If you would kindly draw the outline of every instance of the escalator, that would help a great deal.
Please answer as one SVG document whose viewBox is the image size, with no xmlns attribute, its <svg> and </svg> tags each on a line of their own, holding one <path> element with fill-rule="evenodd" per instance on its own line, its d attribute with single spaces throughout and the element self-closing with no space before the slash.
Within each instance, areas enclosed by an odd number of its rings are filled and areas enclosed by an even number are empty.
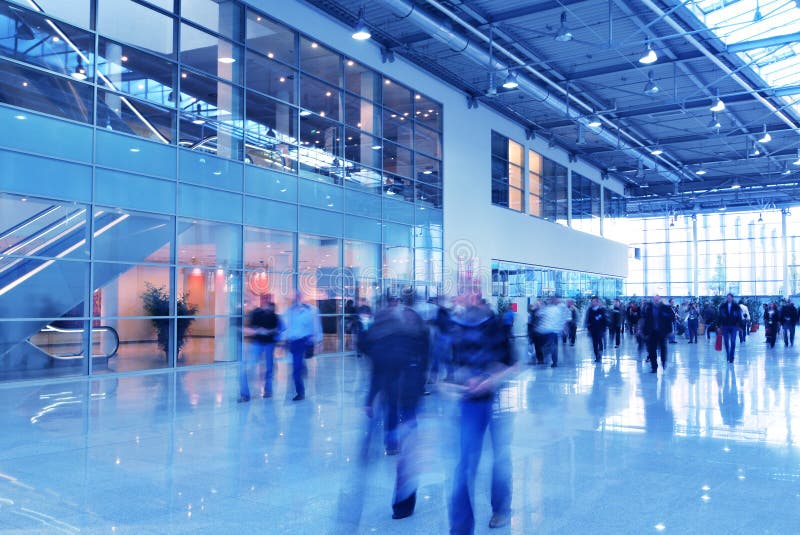
<svg viewBox="0 0 800 535">
<path fill-rule="evenodd" d="M 86 301 L 88 222 L 92 219 L 94 242 L 97 248 L 121 235 L 126 237 L 125 247 L 127 259 L 143 260 L 172 239 L 171 225 L 153 225 L 151 221 L 139 219 L 122 212 L 99 210 L 90 215 L 84 207 L 49 206 L 0 233 L 0 319 L 31 318 L 18 321 L 4 321 L 0 330 L 0 370 L 33 369 L 50 366 L 55 362 L 84 358 L 83 345 L 85 322 L 67 326 L 53 321 L 66 315 Z M 92 356 L 108 359 L 115 355 L 119 342 L 116 332 L 108 326 L 94 326 L 90 345 Z M 113 263 L 94 263 L 93 288 L 100 288 L 110 283 L 129 269 L 129 264 Z M 75 340 L 81 341 L 77 348 Z"/>
</svg>

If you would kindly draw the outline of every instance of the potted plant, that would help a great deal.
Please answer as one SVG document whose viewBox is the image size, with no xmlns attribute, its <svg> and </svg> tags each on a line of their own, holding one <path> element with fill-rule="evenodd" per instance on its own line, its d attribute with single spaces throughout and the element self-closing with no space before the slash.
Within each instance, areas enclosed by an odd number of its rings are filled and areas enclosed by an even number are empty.
<svg viewBox="0 0 800 535">
<path fill-rule="evenodd" d="M 157 339 L 158 347 L 168 355 L 169 347 L 170 318 L 164 316 L 170 316 L 169 303 L 169 294 L 164 286 L 158 287 L 145 281 L 145 290 L 141 295 L 145 312 L 152 317 L 151 321 L 157 332 Z M 191 323 L 195 321 L 193 317 L 197 312 L 198 306 L 188 303 L 188 294 L 183 294 L 177 297 L 177 315 L 176 352 L 179 356 Z"/>
</svg>

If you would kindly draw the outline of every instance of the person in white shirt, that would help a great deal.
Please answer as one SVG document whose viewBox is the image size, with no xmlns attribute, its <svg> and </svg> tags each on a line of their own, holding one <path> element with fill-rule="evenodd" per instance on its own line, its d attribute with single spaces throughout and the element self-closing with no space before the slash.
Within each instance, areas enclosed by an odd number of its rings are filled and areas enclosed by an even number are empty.
<svg viewBox="0 0 800 535">
<path fill-rule="evenodd" d="M 747 333 L 749 332 L 751 320 L 750 319 L 749 309 L 742 299 L 739 304 L 742 314 L 742 325 L 740 331 L 740 342 L 746 342 Z"/>
<path fill-rule="evenodd" d="M 295 292 L 293 303 L 284 315 L 285 330 L 282 337 L 287 341 L 289 351 L 292 356 L 293 376 L 296 394 L 293 400 L 298 401 L 305 399 L 305 389 L 304 385 L 305 365 L 304 360 L 308 351 L 313 351 L 315 345 L 322 342 L 322 332 L 320 316 L 316 308 L 302 302 L 302 296 L 300 292 Z"/>
<path fill-rule="evenodd" d="M 551 359 L 551 367 L 557 367 L 558 359 L 558 338 L 564 328 L 566 323 L 570 318 L 570 313 L 557 297 L 553 297 L 547 305 L 541 310 L 541 314 L 536 328 L 536 332 L 542 335 L 544 349 L 543 350 L 544 355 L 550 355 Z"/>
</svg>

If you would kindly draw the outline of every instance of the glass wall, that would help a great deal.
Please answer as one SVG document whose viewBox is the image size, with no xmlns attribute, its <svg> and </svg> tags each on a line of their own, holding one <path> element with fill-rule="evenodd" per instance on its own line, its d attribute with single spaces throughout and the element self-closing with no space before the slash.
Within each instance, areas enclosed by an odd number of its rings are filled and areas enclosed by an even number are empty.
<svg viewBox="0 0 800 535">
<path fill-rule="evenodd" d="M 542 218 L 566 226 L 570 225 L 568 217 L 569 213 L 569 177 L 567 168 L 548 158 L 542 158 Z"/>
<path fill-rule="evenodd" d="M 614 299 L 622 294 L 623 282 L 621 278 L 610 277 L 588 273 L 564 270 L 557 270 L 525 264 L 492 260 L 492 296 L 497 297 L 514 297 L 542 298 L 555 296 L 565 298 L 584 298 L 596 295 L 606 299 Z"/>
<path fill-rule="evenodd" d="M 0 138 L 0 161 L 4 170 L 0 195 L 0 380 L 140 370 L 237 361 L 250 343 L 243 328 L 252 309 L 274 301 L 280 314 L 288 307 L 295 289 L 322 313 L 325 353 L 353 349 L 347 316 L 358 303 L 374 307 L 382 295 L 413 287 L 421 297 L 438 296 L 442 282 L 442 105 L 431 99 L 238 2 L 210 0 L 151 2 L 136 0 L 78 0 L 68 2 L 0 2 L 0 68 L 4 73 L 0 98 L 0 118 L 15 134 Z"/>
<path fill-rule="evenodd" d="M 729 291 L 737 295 L 798 295 L 797 261 L 800 242 L 797 238 L 797 219 L 788 208 L 784 212 L 774 209 L 761 212 L 755 211 L 731 212 L 722 211 L 704 214 L 669 214 L 661 217 L 629 218 L 612 227 L 618 240 L 630 244 L 629 271 L 625 293 L 629 295 L 649 295 L 656 293 L 678 297 L 691 296 L 723 295 Z"/>
</svg>

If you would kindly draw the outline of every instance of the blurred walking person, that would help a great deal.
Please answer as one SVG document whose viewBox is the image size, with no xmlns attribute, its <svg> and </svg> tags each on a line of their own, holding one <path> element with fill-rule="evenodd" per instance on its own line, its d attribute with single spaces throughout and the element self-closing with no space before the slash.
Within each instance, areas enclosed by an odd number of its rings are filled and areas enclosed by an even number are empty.
<svg viewBox="0 0 800 535">
<path fill-rule="evenodd" d="M 672 331 L 674 316 L 672 308 L 662 302 L 660 296 L 657 294 L 653 296 L 652 301 L 643 307 L 640 322 L 640 328 L 647 345 L 648 359 L 650 361 L 652 373 L 657 373 L 658 365 L 657 353 L 660 353 L 662 367 L 665 368 L 667 361 L 667 338 Z"/>
<path fill-rule="evenodd" d="M 621 336 L 623 328 L 623 309 L 619 299 L 615 299 L 610 311 L 609 326 L 609 343 L 614 342 L 616 348 L 620 347 Z"/>
<path fill-rule="evenodd" d="M 733 363 L 736 346 L 736 341 L 738 337 L 742 322 L 741 309 L 739 305 L 735 303 L 733 294 L 729 292 L 726 296 L 726 301 L 720 305 L 719 309 L 718 320 L 722 332 L 728 363 Z"/>
<path fill-rule="evenodd" d="M 690 303 L 687 311 L 686 318 L 689 339 L 688 343 L 692 343 L 697 344 L 697 338 L 699 326 L 699 313 L 695 304 L 696 303 Z"/>
<path fill-rule="evenodd" d="M 569 312 L 559 301 L 558 297 L 551 297 L 550 302 L 541 309 L 539 320 L 537 327 L 537 333 L 542 336 L 542 341 L 544 358 L 549 356 L 551 360 L 551 367 L 555 368 L 558 364 L 558 339 L 570 317 Z"/>
<path fill-rule="evenodd" d="M 265 369 L 264 388 L 262 394 L 262 398 L 270 398 L 272 394 L 274 362 L 274 351 L 276 342 L 283 328 L 281 320 L 275 312 L 275 304 L 269 301 L 264 308 L 258 307 L 250 313 L 248 331 L 252 334 L 250 355 L 245 356 L 240 371 L 240 395 L 238 402 L 246 402 L 250 400 L 250 394 L 248 374 L 250 368 L 257 363 L 263 353 L 265 360 Z"/>
<path fill-rule="evenodd" d="M 574 346 L 576 341 L 576 337 L 578 321 L 578 310 L 573 299 L 567 299 L 567 305 L 568 319 L 566 325 L 565 334 L 563 339 L 563 343 L 566 344 L 568 338 L 570 346 Z"/>
<path fill-rule="evenodd" d="M 305 399 L 305 392 L 304 377 L 306 373 L 305 359 L 313 353 L 315 345 L 322 342 L 322 330 L 320 317 L 316 308 L 303 302 L 301 293 L 297 291 L 294 296 L 293 303 L 284 315 L 285 325 L 284 337 L 287 342 L 289 351 L 292 357 L 293 370 L 292 375 L 296 393 L 292 401 L 300 401 Z"/>
<path fill-rule="evenodd" d="M 602 358 L 603 344 L 603 340 L 607 326 L 607 322 L 606 309 L 600 305 L 600 300 L 596 297 L 592 297 L 590 306 L 586 315 L 586 326 L 591 338 L 595 360 L 595 362 L 601 362 Z"/>
<path fill-rule="evenodd" d="M 783 331 L 783 336 L 785 347 L 793 346 L 794 342 L 796 326 L 798 322 L 798 310 L 792 301 L 787 298 L 786 303 L 780 308 L 780 318 Z"/>
<path fill-rule="evenodd" d="M 742 328 L 740 331 L 740 342 L 745 343 L 749 332 L 751 323 L 751 319 L 749 309 L 745 303 L 743 299 L 739 301 L 739 306 L 741 310 L 742 320 Z"/>
<path fill-rule="evenodd" d="M 766 343 L 772 348 L 774 348 L 779 330 L 781 325 L 780 320 L 780 315 L 775 302 L 772 302 L 767 305 L 765 303 L 764 319 Z"/>
<path fill-rule="evenodd" d="M 400 454 L 397 465 L 395 486 L 392 504 L 394 519 L 406 518 L 414 513 L 418 480 L 418 456 L 416 452 L 416 414 L 419 401 L 424 392 L 428 366 L 429 342 L 430 338 L 428 327 L 419 314 L 407 306 L 394 302 L 389 306 L 377 312 L 372 325 L 360 336 L 359 349 L 371 359 L 372 367 L 370 386 L 366 401 L 366 414 L 373 418 L 375 397 L 380 396 L 379 412 L 384 418 L 385 443 L 387 455 Z"/>
<path fill-rule="evenodd" d="M 511 459 L 510 446 L 512 429 L 511 414 L 498 411 L 498 393 L 507 379 L 516 369 L 515 359 L 501 322 L 487 306 L 469 306 L 462 315 L 454 318 L 453 355 L 460 395 L 459 407 L 460 459 L 456 469 L 449 513 L 451 535 L 470 535 L 474 532 L 475 522 L 473 506 L 476 475 L 482 451 L 484 434 L 489 430 L 493 452 L 491 495 L 492 515 L 489 528 L 503 527 L 509 523 L 511 509 Z"/>
</svg>

